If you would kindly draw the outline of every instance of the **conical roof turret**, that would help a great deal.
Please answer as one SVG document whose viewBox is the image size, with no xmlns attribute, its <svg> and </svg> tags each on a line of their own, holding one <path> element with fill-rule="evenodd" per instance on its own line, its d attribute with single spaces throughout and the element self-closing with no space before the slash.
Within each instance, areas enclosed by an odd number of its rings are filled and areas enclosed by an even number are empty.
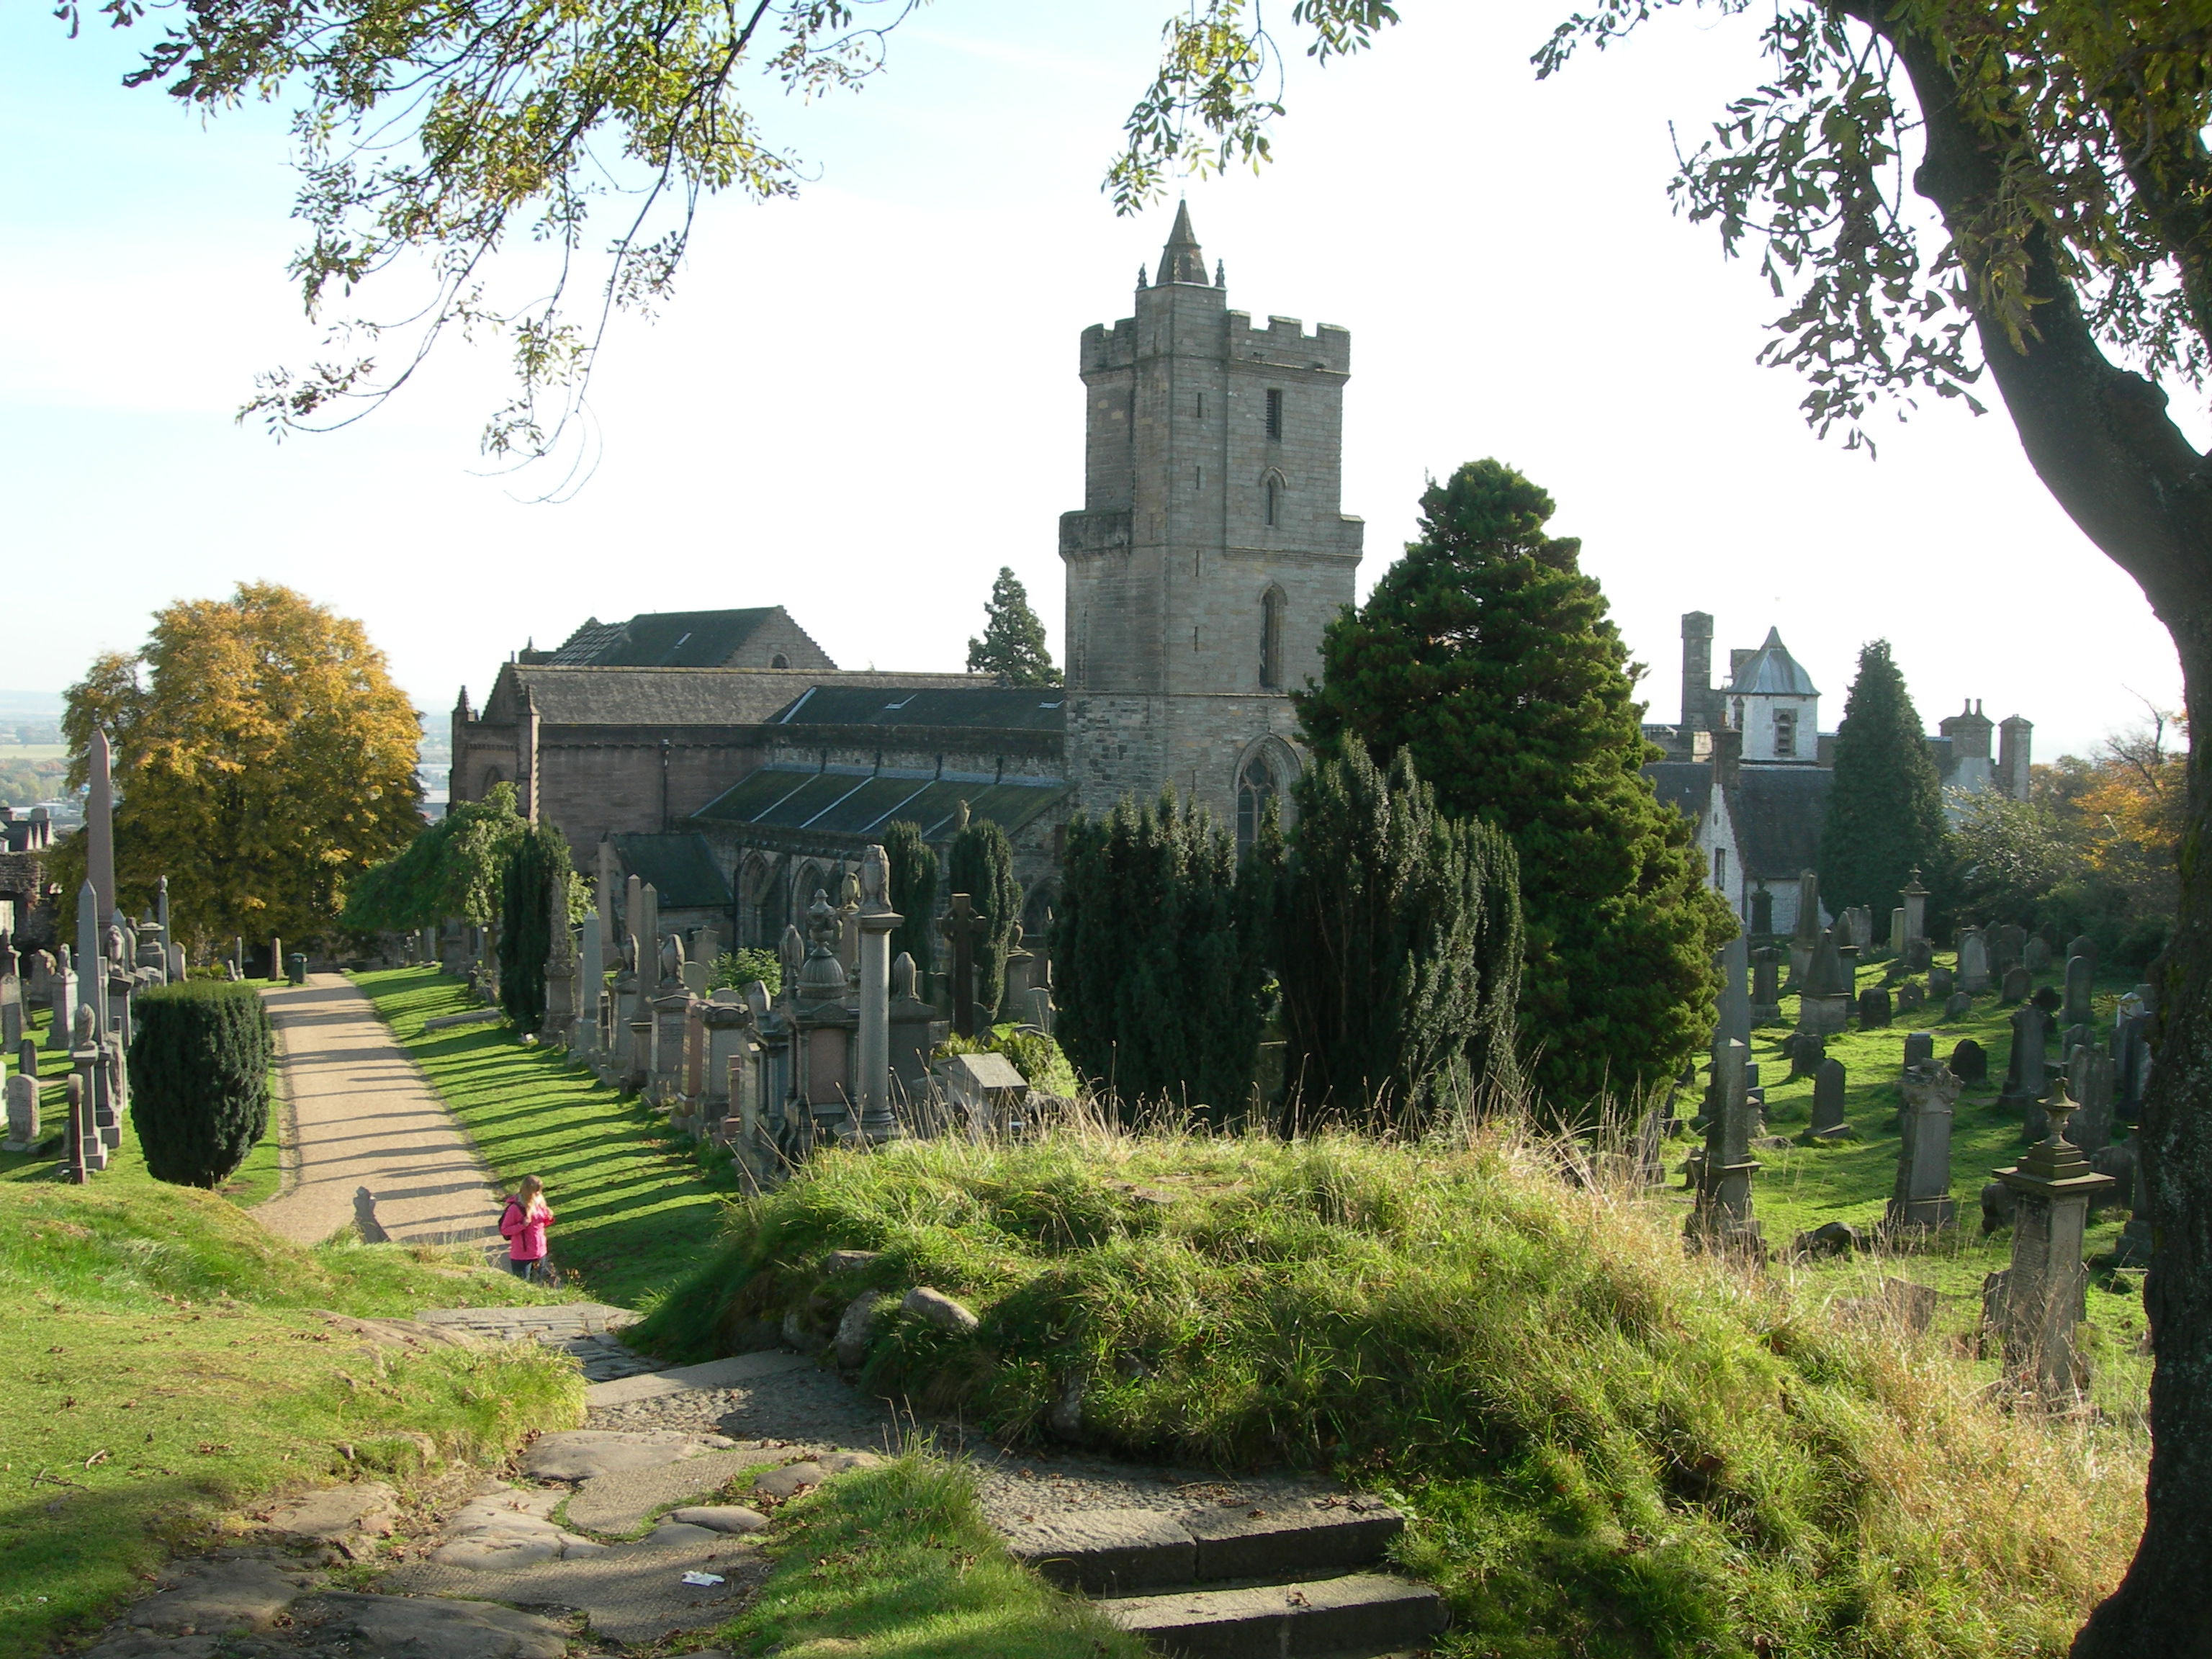
<svg viewBox="0 0 2212 1659">
<path fill-rule="evenodd" d="M 1186 200 L 1179 203 L 1176 218 L 1158 264 L 1157 284 L 1178 283 L 1211 285 L 1201 250 L 1192 227 Z"/>
</svg>

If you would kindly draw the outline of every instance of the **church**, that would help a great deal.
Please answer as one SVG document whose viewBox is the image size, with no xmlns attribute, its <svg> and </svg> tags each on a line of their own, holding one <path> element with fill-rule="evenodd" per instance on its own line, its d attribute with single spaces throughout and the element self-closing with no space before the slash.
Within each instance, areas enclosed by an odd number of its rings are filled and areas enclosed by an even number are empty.
<svg viewBox="0 0 2212 1659">
<path fill-rule="evenodd" d="M 671 927 L 712 927 L 741 945 L 768 946 L 896 820 L 913 821 L 942 853 L 965 817 L 997 822 L 1011 838 L 1035 936 L 1054 902 L 1065 827 L 1074 811 L 1103 815 L 1126 794 L 1149 799 L 1170 784 L 1247 840 L 1304 763 L 1288 692 L 1319 673 L 1322 629 L 1354 596 L 1364 526 L 1340 511 L 1342 396 L 1351 362 L 1347 331 L 1230 310 L 1221 266 L 1210 272 L 1184 207 L 1152 273 L 1139 270 L 1133 316 L 1083 331 L 1079 360 L 1085 400 L 1085 501 L 1059 524 L 1066 581 L 1066 686 L 1009 688 L 984 675 L 842 672 L 781 606 L 647 614 L 611 623 L 590 618 L 556 649 L 515 652 L 477 708 L 464 689 L 452 715 L 451 802 L 472 800 L 510 782 L 525 812 L 563 831 L 580 869 L 605 868 L 653 883 Z"/>
</svg>

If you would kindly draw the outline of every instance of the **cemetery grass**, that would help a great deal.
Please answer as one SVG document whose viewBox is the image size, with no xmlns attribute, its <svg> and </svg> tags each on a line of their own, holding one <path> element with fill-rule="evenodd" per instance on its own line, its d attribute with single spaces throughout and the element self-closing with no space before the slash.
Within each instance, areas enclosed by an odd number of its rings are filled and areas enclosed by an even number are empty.
<svg viewBox="0 0 2212 1659">
<path fill-rule="evenodd" d="M 1015 1445 L 1048 1443 L 1051 1411 L 1072 1386 L 1081 1389 L 1081 1439 L 1094 1450 L 1203 1468 L 1309 1466 L 1392 1497 L 1414 1517 L 1400 1559 L 1445 1591 L 1455 1620 L 1440 1652 L 1537 1659 L 1677 1652 L 1840 1656 L 2057 1654 L 2124 1569 L 2140 1528 L 2143 1442 L 2123 1425 L 2047 1427 L 1996 1410 L 1975 1369 L 1944 1338 L 1835 1317 L 1820 1285 L 1687 1255 L 1669 1206 L 1561 1173 L 1574 1154 L 1510 1125 L 1413 1146 L 1327 1135 L 1302 1141 L 1069 1129 L 1025 1145 L 906 1142 L 872 1154 L 827 1153 L 783 1188 L 735 1205 L 723 1243 L 639 1328 L 639 1340 L 682 1358 L 752 1346 L 795 1309 L 823 1345 L 847 1306 L 872 1292 L 881 1317 L 861 1381 L 926 1417 L 956 1418 Z M 917 1283 L 951 1293 L 981 1316 L 980 1330 L 957 1338 L 896 1312 L 896 1296 Z M 832 1249 L 882 1253 L 831 1273 Z"/>
<path fill-rule="evenodd" d="M 1826 1051 L 1847 1068 L 1846 1116 L 1858 1139 L 1810 1146 L 1796 1140 L 1810 1121 L 1813 1084 L 1809 1076 L 1790 1083 L 1782 1045 L 1795 1025 L 1796 998 L 1784 998 L 1780 1022 L 1753 1030 L 1752 1057 L 1765 1082 L 1768 1128 L 1794 1142 L 1788 1149 L 1759 1150 L 1754 1201 L 1769 1248 L 1783 1255 L 1799 1233 L 1838 1220 L 1867 1231 L 1881 1218 L 1892 1190 L 1900 1138 L 1896 1123 L 1905 1036 L 1916 1029 L 1932 1032 L 1937 1057 L 1947 1061 L 1960 1038 L 1973 1037 L 1988 1054 L 1989 1079 L 1961 1092 L 1954 1119 L 1951 1170 L 1959 1224 L 1910 1249 L 1879 1250 L 1861 1259 L 1789 1263 L 1783 1268 L 1818 1299 L 1867 1295 L 1886 1277 L 1929 1285 L 1939 1293 L 1935 1328 L 1992 1384 L 1997 1377 L 1995 1357 L 1974 1358 L 1984 1278 L 2008 1265 L 2012 1230 L 1981 1232 L 1978 1194 L 1996 1170 L 2014 1164 L 2024 1150 L 2019 1113 L 1997 1107 L 2011 1046 L 2010 1014 L 1993 990 L 1958 1022 L 1942 1022 L 1936 1005 L 1899 1017 L 1890 1028 L 1831 1036 Z M 2096 1267 L 2091 1274 L 2084 1346 L 2092 1367 L 2092 1399 L 2101 1410 L 2130 1427 L 2142 1425 L 2151 1367 L 2139 1269 Z M 2094 1212 L 2085 1247 L 2091 1262 L 2111 1253 L 2128 1216 L 2123 1193 L 2118 1204 Z M 2118 969 L 2099 977 L 2094 1002 L 2100 1023 L 2108 1030 L 2118 998 L 2142 976 Z M 1669 1146 L 1670 1202 L 1686 1218 L 1691 1206 L 1680 1170 L 1694 1138 Z M 1858 970 L 1862 988 L 1882 982 L 1879 963 Z M 2063 989 L 2063 963 L 2036 982 Z"/>
<path fill-rule="evenodd" d="M 743 1616 L 719 1632 L 718 1642 L 735 1653 L 844 1654 L 854 1659 L 1144 1659 L 1143 1642 L 1113 1627 L 1094 1607 L 1056 1590 L 1012 1562 L 977 1508 L 973 1484 L 963 1468 L 911 1449 L 880 1468 L 850 1474 L 781 1510 L 766 1547 L 778 1559 L 773 1574 Z"/>
<path fill-rule="evenodd" d="M 539 1175 L 556 1213 L 550 1250 L 560 1276 L 598 1300 L 624 1307 L 641 1306 L 692 1269 L 719 1224 L 723 1202 L 737 1188 L 726 1169 L 708 1172 L 689 1146 L 671 1135 L 661 1115 L 568 1066 L 560 1051 L 525 1046 L 503 1024 L 464 1026 L 424 1033 L 425 1019 L 476 1008 L 461 981 L 423 967 L 353 975 L 391 1030 L 462 1123 L 502 1186 L 510 1189 L 526 1174 Z"/>
<path fill-rule="evenodd" d="M 223 1196 L 154 1182 L 127 1125 L 114 1163 L 84 1188 L 54 1178 L 58 1145 L 0 1160 L 0 1659 L 27 1659 L 150 1588 L 146 1581 L 164 1559 L 229 1536 L 241 1512 L 275 1495 L 368 1472 L 406 1484 L 422 1455 L 404 1431 L 429 1435 L 444 1457 L 495 1465 L 528 1433 L 581 1420 L 581 1381 L 570 1362 L 523 1345 L 489 1350 L 441 1349 L 403 1358 L 333 1334 L 310 1309 L 369 1316 L 410 1316 L 423 1307 L 552 1299 L 463 1254 L 340 1241 L 309 1251 L 274 1237 Z M 46 1053 L 48 1122 L 58 1105 L 58 1056 Z"/>
</svg>

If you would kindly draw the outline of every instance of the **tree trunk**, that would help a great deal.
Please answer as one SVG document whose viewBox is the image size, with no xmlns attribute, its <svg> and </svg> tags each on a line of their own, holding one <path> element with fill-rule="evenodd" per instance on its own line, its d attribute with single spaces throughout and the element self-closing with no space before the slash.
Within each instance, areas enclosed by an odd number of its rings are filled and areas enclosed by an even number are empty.
<svg viewBox="0 0 2212 1659">
<path fill-rule="evenodd" d="M 2046 242 L 2033 237 L 2027 246 L 2035 308 L 2033 334 L 2016 348 L 1990 319 L 1977 317 L 1984 356 L 2037 474 L 2087 537 L 2138 581 L 2178 647 L 2192 733 L 2176 933 L 2155 968 L 2154 1074 L 2138 1136 L 2146 1169 L 2155 1247 L 2144 1294 L 2156 1352 L 2149 1407 L 2153 1443 L 2145 1530 L 2126 1577 L 2075 1638 L 2075 1659 L 2160 1659 L 2212 1653 L 2212 868 L 2204 860 L 2212 807 L 2212 750 L 2195 734 L 2212 732 L 2212 471 L 2166 415 L 2163 392 L 2106 359 Z M 1956 108 L 1948 59 L 1906 30 L 1885 0 L 1843 0 L 1844 9 L 1892 40 L 1911 78 L 1926 125 L 1927 154 L 1914 182 L 1955 233 L 1999 189 L 2002 155 Z"/>
</svg>

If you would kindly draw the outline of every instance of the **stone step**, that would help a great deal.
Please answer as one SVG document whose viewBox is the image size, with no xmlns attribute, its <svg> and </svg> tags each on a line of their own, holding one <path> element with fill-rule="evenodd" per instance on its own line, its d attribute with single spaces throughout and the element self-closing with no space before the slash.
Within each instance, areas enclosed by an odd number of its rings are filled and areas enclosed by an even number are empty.
<svg viewBox="0 0 2212 1659">
<path fill-rule="evenodd" d="M 1343 1571 L 1379 1562 L 1405 1523 L 1398 1512 L 1373 1499 L 1295 1499 L 1263 1507 L 1194 1509 L 1176 1511 L 1131 1509 L 1081 1510 L 1009 1529 L 1009 1552 L 1061 1587 L 1095 1595 L 1125 1595 L 1194 1583 L 1293 1577 Z"/>
<path fill-rule="evenodd" d="M 1422 1646 L 1444 1627 L 1447 1614 L 1434 1588 L 1385 1575 L 1357 1574 L 1261 1588 L 1193 1589 L 1164 1594 L 1101 1600 L 1097 1605 L 1110 1620 L 1173 1659 L 1365 1659 Z"/>
</svg>

